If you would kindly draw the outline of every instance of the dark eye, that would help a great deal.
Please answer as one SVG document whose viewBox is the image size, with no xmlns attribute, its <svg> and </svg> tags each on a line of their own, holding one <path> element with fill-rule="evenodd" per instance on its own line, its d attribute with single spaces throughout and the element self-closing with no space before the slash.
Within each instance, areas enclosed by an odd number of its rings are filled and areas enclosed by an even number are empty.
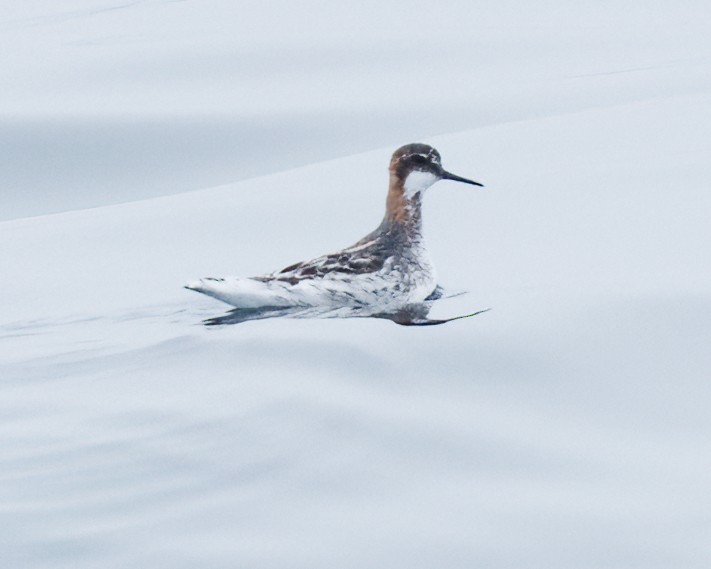
<svg viewBox="0 0 711 569">
<path fill-rule="evenodd" d="M 418 155 L 414 155 L 411 159 L 411 160 L 414 164 L 423 165 L 427 163 L 427 160 L 422 156 Z"/>
</svg>

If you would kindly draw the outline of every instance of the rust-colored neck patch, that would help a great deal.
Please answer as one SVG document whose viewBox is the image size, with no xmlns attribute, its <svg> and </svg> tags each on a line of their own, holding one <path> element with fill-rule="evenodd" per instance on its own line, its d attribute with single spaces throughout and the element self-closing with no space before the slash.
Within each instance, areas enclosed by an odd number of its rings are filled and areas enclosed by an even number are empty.
<svg viewBox="0 0 711 569">
<path fill-rule="evenodd" d="M 395 169 L 390 169 L 390 181 L 386 204 L 386 211 L 385 218 L 391 223 L 399 223 L 407 225 L 419 226 L 421 213 L 421 196 L 419 193 L 409 198 L 405 195 L 404 181 Z"/>
</svg>

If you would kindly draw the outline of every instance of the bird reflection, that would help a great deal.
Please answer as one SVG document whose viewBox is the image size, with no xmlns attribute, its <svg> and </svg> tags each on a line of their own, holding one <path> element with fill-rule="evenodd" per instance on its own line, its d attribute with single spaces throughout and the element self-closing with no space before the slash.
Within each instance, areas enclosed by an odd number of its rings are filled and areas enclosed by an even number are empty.
<svg viewBox="0 0 711 569">
<path fill-rule="evenodd" d="M 220 316 L 204 320 L 203 324 L 209 327 L 238 324 L 249 321 L 273 318 L 373 318 L 386 319 L 404 326 L 426 326 L 439 325 L 456 320 L 472 317 L 487 311 L 488 309 L 444 319 L 432 319 L 428 317 L 434 301 L 426 301 L 421 303 L 405 305 L 393 310 L 389 310 L 374 306 L 340 307 L 306 307 L 302 306 L 280 307 L 235 308 Z"/>
</svg>

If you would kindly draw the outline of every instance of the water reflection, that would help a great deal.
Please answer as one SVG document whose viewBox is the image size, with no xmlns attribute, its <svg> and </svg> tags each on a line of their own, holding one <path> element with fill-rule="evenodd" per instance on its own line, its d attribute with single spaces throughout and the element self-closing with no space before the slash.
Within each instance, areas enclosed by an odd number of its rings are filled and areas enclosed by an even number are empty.
<svg viewBox="0 0 711 569">
<path fill-rule="evenodd" d="M 405 305 L 391 310 L 373 306 L 343 307 L 306 307 L 302 306 L 290 307 L 235 308 L 220 316 L 207 319 L 202 322 L 207 326 L 233 325 L 253 320 L 273 318 L 377 318 L 390 320 L 400 325 L 409 326 L 428 326 L 441 324 L 478 315 L 489 310 L 487 309 L 467 314 L 441 319 L 429 319 L 429 313 L 435 301 L 426 301 L 422 303 Z"/>
</svg>

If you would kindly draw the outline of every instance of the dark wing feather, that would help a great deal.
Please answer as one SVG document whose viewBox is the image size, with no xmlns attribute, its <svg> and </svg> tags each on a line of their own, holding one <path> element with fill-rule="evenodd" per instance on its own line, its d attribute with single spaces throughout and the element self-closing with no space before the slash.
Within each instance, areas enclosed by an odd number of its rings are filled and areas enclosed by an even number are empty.
<svg viewBox="0 0 711 569">
<path fill-rule="evenodd" d="M 376 241 L 369 247 L 356 246 L 337 253 L 330 254 L 311 260 L 291 265 L 273 274 L 261 278 L 265 280 L 278 280 L 295 284 L 304 279 L 316 279 L 331 275 L 338 274 L 344 277 L 377 272 L 383 268 L 387 256 L 385 247 Z"/>
</svg>

